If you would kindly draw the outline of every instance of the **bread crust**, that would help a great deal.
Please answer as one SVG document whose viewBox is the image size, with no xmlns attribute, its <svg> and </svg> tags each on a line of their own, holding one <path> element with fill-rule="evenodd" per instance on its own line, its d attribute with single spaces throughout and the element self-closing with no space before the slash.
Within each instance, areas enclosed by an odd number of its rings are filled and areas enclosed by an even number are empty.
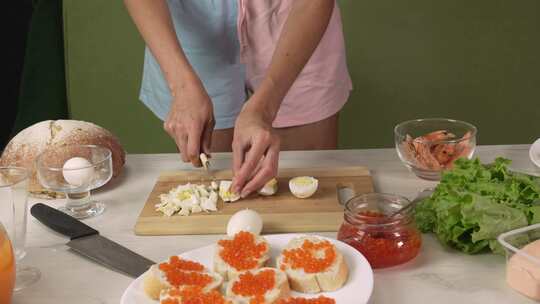
<svg viewBox="0 0 540 304">
<path fill-rule="evenodd" d="M 333 263 L 328 268 L 323 271 L 315 273 L 307 273 L 302 269 L 293 269 L 288 265 L 283 263 L 283 251 L 276 260 L 277 267 L 281 269 L 281 266 L 284 265 L 284 270 L 287 275 L 292 290 L 304 293 L 316 293 L 326 291 L 334 291 L 342 287 L 348 279 L 348 268 L 343 256 L 334 245 L 334 249 L 336 252 L 336 257 Z M 288 250 L 301 247 L 305 240 L 309 240 L 313 242 L 320 242 L 325 240 L 315 237 L 300 237 L 290 241 L 284 249 Z"/>
</svg>

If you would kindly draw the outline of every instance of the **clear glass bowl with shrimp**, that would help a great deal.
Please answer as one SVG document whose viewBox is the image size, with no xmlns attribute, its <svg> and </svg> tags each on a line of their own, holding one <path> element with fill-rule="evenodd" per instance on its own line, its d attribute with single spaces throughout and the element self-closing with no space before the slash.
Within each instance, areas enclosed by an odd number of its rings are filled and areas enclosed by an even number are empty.
<svg viewBox="0 0 540 304">
<path fill-rule="evenodd" d="M 431 118 L 427 119 L 419 119 L 406 121 L 399 124 L 394 128 L 395 143 L 396 149 L 399 156 L 403 163 L 414 173 L 420 178 L 428 180 L 439 180 L 441 176 L 441 172 L 452 168 L 454 161 L 460 158 L 472 158 L 476 147 L 477 128 L 471 124 L 463 121 L 441 118 Z"/>
</svg>

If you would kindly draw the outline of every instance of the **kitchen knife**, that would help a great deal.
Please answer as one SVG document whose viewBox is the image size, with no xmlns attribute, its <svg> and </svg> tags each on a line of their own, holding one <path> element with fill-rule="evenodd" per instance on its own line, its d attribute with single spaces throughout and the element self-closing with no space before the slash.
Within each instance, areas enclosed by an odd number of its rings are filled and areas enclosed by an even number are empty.
<svg viewBox="0 0 540 304">
<path fill-rule="evenodd" d="M 98 231 L 90 227 L 78 220 L 62 212 L 41 203 L 37 203 L 30 210 L 31 214 L 43 224 L 53 230 L 70 238 L 71 239 L 66 245 L 76 252 L 107 267 L 119 272 L 135 278 L 147 271 L 154 262 L 100 235 Z"/>
<path fill-rule="evenodd" d="M 216 181 L 216 179 L 211 168 L 210 162 L 206 154 L 205 153 L 201 153 L 200 155 L 200 159 L 203 166 L 205 170 L 207 175 L 213 183 L 214 182 Z"/>
</svg>

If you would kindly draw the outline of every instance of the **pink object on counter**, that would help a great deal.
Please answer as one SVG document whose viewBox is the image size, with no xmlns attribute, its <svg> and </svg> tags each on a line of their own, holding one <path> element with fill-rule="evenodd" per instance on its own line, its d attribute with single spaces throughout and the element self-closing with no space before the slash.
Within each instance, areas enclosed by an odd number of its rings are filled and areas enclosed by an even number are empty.
<svg viewBox="0 0 540 304">
<path fill-rule="evenodd" d="M 301 125 L 316 122 L 332 116 L 340 110 L 346 102 L 352 87 L 352 83 L 347 68 L 344 42 L 340 12 L 336 3 L 326 31 L 314 53 L 290 89 L 283 102 L 274 123 L 274 127 L 285 127 Z M 246 64 L 246 78 L 248 90 L 255 91 L 262 81 L 270 63 L 282 29 L 287 19 L 294 0 L 253 1 L 239 0 L 238 32 L 241 51 L 240 55 L 242 62 Z"/>
<path fill-rule="evenodd" d="M 540 301 L 540 265 L 532 261 L 522 254 L 516 253 L 509 260 L 507 264 L 507 269 L 506 278 L 508 285 L 517 291 L 535 300 Z M 540 259 L 540 239 L 527 245 L 521 249 L 521 251 L 535 258 Z"/>
</svg>

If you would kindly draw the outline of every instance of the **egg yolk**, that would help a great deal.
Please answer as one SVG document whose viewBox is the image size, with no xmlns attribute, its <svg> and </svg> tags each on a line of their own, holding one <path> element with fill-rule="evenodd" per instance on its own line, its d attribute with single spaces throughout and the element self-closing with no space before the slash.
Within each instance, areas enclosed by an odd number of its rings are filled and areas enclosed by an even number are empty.
<svg viewBox="0 0 540 304">
<path fill-rule="evenodd" d="M 299 186 L 308 186 L 312 184 L 313 184 L 313 179 L 308 177 L 298 177 L 293 180 L 293 183 Z"/>
</svg>

